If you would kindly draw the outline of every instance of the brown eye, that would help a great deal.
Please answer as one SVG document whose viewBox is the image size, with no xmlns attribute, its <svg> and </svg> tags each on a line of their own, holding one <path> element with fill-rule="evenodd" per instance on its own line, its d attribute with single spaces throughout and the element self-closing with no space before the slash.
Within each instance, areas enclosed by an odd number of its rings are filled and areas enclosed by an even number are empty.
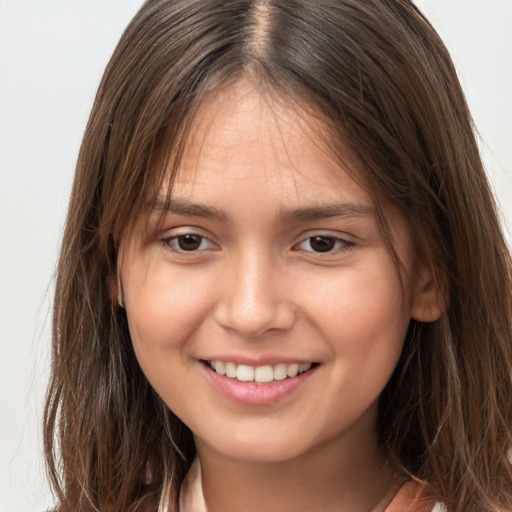
<svg viewBox="0 0 512 512">
<path fill-rule="evenodd" d="M 306 252 L 319 254 L 324 253 L 333 253 L 333 254 L 347 250 L 353 247 L 353 242 L 334 236 L 320 234 L 318 235 L 312 236 L 305 239 L 300 243 L 295 246 L 295 248 Z"/>
<path fill-rule="evenodd" d="M 337 239 L 333 237 L 321 236 L 315 236 L 308 239 L 312 251 L 317 252 L 327 252 L 331 251 L 335 248 Z"/>
<path fill-rule="evenodd" d="M 194 233 L 184 233 L 184 234 L 173 236 L 162 240 L 168 247 L 174 251 L 183 253 L 188 252 L 190 253 L 195 252 L 200 252 L 206 250 L 212 249 L 216 246 L 204 236 Z"/>
<path fill-rule="evenodd" d="M 179 235 L 181 236 L 176 237 L 177 244 L 181 250 L 186 251 L 193 251 L 198 250 L 201 245 L 203 236 L 202 238 L 200 235 L 192 234 Z"/>
</svg>

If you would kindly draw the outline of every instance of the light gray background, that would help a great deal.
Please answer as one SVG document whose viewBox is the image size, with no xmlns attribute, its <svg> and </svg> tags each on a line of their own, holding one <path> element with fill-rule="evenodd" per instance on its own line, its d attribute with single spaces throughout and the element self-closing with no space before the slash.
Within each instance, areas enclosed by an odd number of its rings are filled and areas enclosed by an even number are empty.
<svg viewBox="0 0 512 512">
<path fill-rule="evenodd" d="M 49 341 L 51 282 L 77 154 L 81 137 L 101 74 L 124 27 L 141 4 L 141 0 L 0 0 L 0 373 L 0 512 L 41 512 L 52 503 L 45 480 L 40 445 L 40 419 L 49 363 L 48 349 Z M 424 10 L 440 33 L 453 55 L 481 138 L 484 158 L 507 224 L 512 226 L 512 0 L 421 0 L 417 3 Z M 512 239 L 510 227 L 507 236 Z"/>
</svg>

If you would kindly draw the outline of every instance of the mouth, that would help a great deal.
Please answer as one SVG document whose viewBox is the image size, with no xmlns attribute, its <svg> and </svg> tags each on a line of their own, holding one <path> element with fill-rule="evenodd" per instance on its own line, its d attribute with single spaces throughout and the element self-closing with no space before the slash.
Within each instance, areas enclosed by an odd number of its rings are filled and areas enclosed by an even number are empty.
<svg viewBox="0 0 512 512">
<path fill-rule="evenodd" d="M 293 378 L 309 371 L 318 365 L 318 363 L 297 363 L 289 364 L 283 363 L 272 365 L 253 366 L 231 362 L 211 360 L 202 362 L 217 374 L 241 382 L 253 382 L 257 384 L 269 384 L 275 382 Z"/>
</svg>

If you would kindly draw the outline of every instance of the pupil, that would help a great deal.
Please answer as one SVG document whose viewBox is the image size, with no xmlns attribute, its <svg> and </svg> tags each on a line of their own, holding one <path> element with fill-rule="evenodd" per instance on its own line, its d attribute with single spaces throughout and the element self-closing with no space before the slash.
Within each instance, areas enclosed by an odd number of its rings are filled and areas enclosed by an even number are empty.
<svg viewBox="0 0 512 512">
<path fill-rule="evenodd" d="M 334 248 L 335 244 L 335 239 L 331 237 L 315 236 L 310 239 L 310 244 L 313 250 L 317 252 L 326 252 L 330 251 Z"/>
<path fill-rule="evenodd" d="M 185 234 L 187 235 L 182 235 L 178 237 L 178 244 L 181 249 L 187 251 L 193 251 L 198 249 L 201 243 L 201 236 L 193 234 Z"/>
</svg>

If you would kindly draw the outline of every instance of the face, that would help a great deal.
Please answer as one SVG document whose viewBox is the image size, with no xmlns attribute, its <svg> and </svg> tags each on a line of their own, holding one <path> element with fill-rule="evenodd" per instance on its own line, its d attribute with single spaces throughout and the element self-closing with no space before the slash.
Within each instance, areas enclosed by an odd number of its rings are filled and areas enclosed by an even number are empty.
<svg viewBox="0 0 512 512">
<path fill-rule="evenodd" d="M 376 403 L 400 356 L 407 325 L 422 296 L 403 275 L 404 286 L 379 230 L 370 199 L 304 130 L 309 120 L 284 104 L 262 97 L 248 82 L 243 81 L 226 88 L 203 104 L 196 119 L 169 206 L 163 211 L 165 200 L 157 202 L 150 224 L 157 226 L 163 212 L 163 224 L 147 241 L 146 224 L 122 245 L 121 279 L 132 342 L 143 372 L 164 401 L 192 430 L 199 445 L 229 457 L 247 460 L 284 461 L 332 444 L 375 441 Z M 395 248 L 407 267 L 411 265 L 412 256 L 404 220 L 389 211 Z"/>
</svg>

